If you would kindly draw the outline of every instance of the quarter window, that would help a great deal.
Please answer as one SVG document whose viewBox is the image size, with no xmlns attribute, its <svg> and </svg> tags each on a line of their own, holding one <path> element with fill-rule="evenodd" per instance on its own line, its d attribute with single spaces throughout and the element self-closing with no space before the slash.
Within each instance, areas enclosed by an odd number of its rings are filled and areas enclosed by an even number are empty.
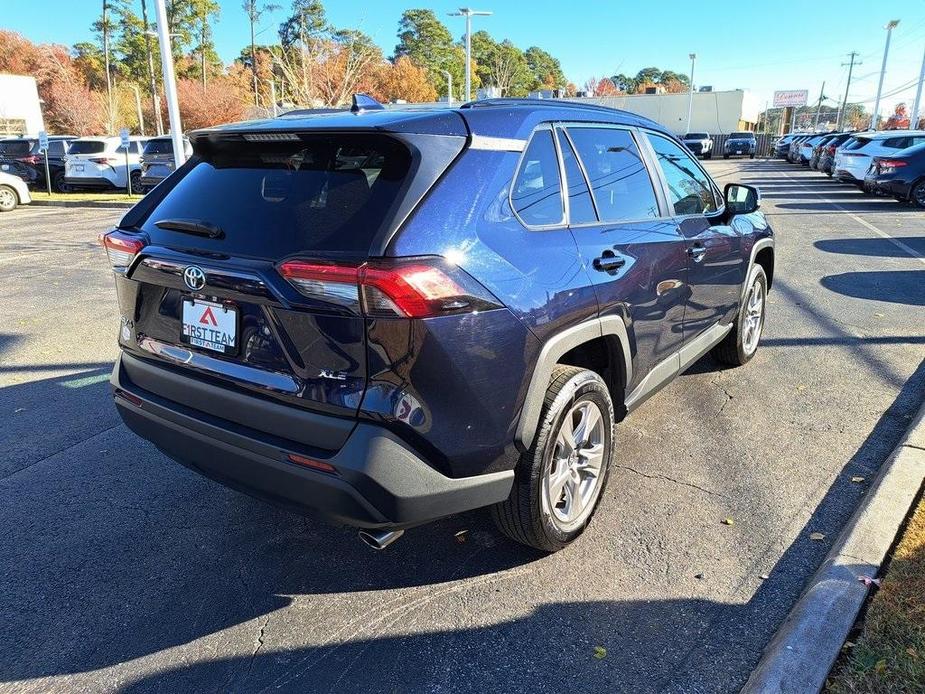
<svg viewBox="0 0 925 694">
<path fill-rule="evenodd" d="M 568 132 L 585 167 L 601 222 L 616 222 L 659 217 L 658 203 L 651 179 L 631 134 L 625 130 L 613 128 L 587 127 L 569 127 Z"/>
<path fill-rule="evenodd" d="M 713 185 L 705 173 L 682 148 L 663 137 L 647 134 L 653 148 L 669 189 L 669 197 L 676 215 L 700 214 L 715 211 L 717 206 Z"/>
<path fill-rule="evenodd" d="M 551 130 L 544 130 L 536 133 L 525 151 L 519 172 L 514 182 L 511 199 L 513 208 L 524 223 L 533 226 L 541 226 L 561 224 L 564 218 L 558 161 Z"/>
<path fill-rule="evenodd" d="M 597 218 L 592 201 L 591 194 L 572 147 L 563 131 L 558 130 L 557 134 L 564 165 L 569 203 L 569 224 L 583 224 L 596 222 Z"/>
</svg>

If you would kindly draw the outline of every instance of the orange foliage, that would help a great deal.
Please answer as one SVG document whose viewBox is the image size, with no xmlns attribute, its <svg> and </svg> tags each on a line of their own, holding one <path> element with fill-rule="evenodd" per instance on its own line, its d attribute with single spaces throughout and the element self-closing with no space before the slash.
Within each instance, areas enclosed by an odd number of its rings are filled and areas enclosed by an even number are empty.
<svg viewBox="0 0 925 694">
<path fill-rule="evenodd" d="M 414 103 L 435 101 L 437 97 L 436 91 L 427 78 L 427 73 L 406 56 L 401 56 L 393 63 L 384 63 L 374 72 L 369 89 L 369 93 L 380 101 L 394 101 L 399 99 Z"/>
<path fill-rule="evenodd" d="M 185 131 L 243 120 L 248 99 L 247 83 L 235 76 L 210 77 L 204 91 L 200 79 L 182 79 L 177 81 L 177 93 L 182 124 Z"/>
</svg>

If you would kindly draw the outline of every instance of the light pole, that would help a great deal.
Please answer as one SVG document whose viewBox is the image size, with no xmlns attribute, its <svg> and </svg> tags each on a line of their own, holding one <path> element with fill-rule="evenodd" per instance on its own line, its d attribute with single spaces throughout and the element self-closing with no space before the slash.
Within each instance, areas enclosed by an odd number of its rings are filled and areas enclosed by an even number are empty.
<svg viewBox="0 0 925 694">
<path fill-rule="evenodd" d="M 447 70 L 443 70 L 442 72 L 445 76 L 447 80 L 447 101 L 448 105 L 452 105 L 453 100 L 452 79 L 452 74 Z"/>
<path fill-rule="evenodd" d="M 693 104 L 694 84 L 694 70 L 696 58 L 696 53 L 690 53 L 689 56 L 691 63 L 690 82 L 688 116 L 687 123 L 687 133 L 691 132 L 692 108 Z"/>
<path fill-rule="evenodd" d="M 155 0 L 157 21 L 157 28 L 162 62 L 164 87 L 168 110 L 171 137 L 173 145 L 175 165 L 177 169 L 184 163 L 185 157 L 183 142 L 183 134 L 178 105 L 173 59 L 171 49 L 165 0 Z"/>
<path fill-rule="evenodd" d="M 133 84 L 130 84 L 130 88 L 134 91 L 135 97 L 136 107 L 139 124 L 140 133 L 143 137 L 145 134 L 145 130 L 142 110 L 139 90 L 137 85 Z"/>
<path fill-rule="evenodd" d="M 920 72 L 919 80 L 916 88 L 916 92 L 911 115 L 910 128 L 914 130 L 917 129 L 920 109 L 922 105 L 921 97 L 923 86 L 923 81 L 925 81 L 925 54 L 923 54 L 923 60 Z"/>
<path fill-rule="evenodd" d="M 464 16 L 466 20 L 465 49 L 465 94 L 462 101 L 467 101 L 471 99 L 471 24 L 473 16 L 491 16 L 493 13 L 489 11 L 479 11 L 468 8 L 460 8 L 458 12 L 449 13 L 449 16 Z"/>
<path fill-rule="evenodd" d="M 892 20 L 884 27 L 887 31 L 887 35 L 877 92 L 870 128 L 872 130 L 876 130 L 878 121 L 881 96 L 886 68 L 892 30 L 899 24 L 900 20 Z"/>
<path fill-rule="evenodd" d="M 275 119 L 278 115 L 277 110 L 277 101 L 275 84 L 275 80 L 272 79 L 268 80 L 263 80 L 268 83 L 270 87 L 272 106 L 272 115 Z"/>
</svg>

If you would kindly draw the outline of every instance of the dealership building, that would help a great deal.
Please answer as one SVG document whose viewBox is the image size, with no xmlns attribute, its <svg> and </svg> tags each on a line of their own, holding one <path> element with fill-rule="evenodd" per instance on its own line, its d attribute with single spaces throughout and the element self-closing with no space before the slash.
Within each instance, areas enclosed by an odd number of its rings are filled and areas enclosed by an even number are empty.
<svg viewBox="0 0 925 694">
<path fill-rule="evenodd" d="M 44 129 L 44 125 L 41 107 L 36 81 L 33 77 L 7 74 L 0 74 L 0 136 L 14 136 L 29 135 L 34 136 Z"/>
<path fill-rule="evenodd" d="M 593 103 L 624 110 L 650 118 L 674 133 L 681 134 L 688 132 L 705 132 L 715 135 L 727 135 L 734 131 L 755 130 L 762 107 L 757 98 L 746 90 L 714 91 L 701 90 L 693 93 L 690 129 L 688 125 L 689 93 L 655 93 L 624 95 L 608 97 L 575 97 L 568 100 L 584 103 Z"/>
</svg>

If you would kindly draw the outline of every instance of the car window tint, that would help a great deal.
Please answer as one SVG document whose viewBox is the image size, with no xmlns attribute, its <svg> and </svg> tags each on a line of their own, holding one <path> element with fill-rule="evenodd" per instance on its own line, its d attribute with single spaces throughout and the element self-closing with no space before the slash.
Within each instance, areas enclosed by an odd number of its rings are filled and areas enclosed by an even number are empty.
<svg viewBox="0 0 925 694">
<path fill-rule="evenodd" d="M 659 217 L 658 203 L 651 179 L 631 134 L 626 130 L 610 128 L 580 127 L 569 127 L 568 131 L 588 175 L 601 221 L 613 222 Z"/>
<path fill-rule="evenodd" d="M 48 151 L 50 155 L 62 155 L 64 152 L 64 141 L 50 141 L 48 144 Z"/>
<path fill-rule="evenodd" d="M 717 210 L 717 205 L 713 185 L 708 177 L 690 156 L 679 146 L 665 138 L 647 133 L 655 152 L 669 189 L 670 199 L 676 215 L 700 214 Z"/>
<path fill-rule="evenodd" d="M 526 224 L 537 226 L 549 225 L 562 223 L 564 218 L 560 185 L 558 161 L 551 130 L 545 130 L 536 133 L 525 152 L 519 171 L 514 183 L 511 199 L 514 210 Z"/>
<path fill-rule="evenodd" d="M 597 218 L 593 205 L 591 195 L 575 154 L 565 134 L 560 130 L 558 135 L 560 150 L 562 154 L 565 171 L 569 203 L 569 223 L 574 224 L 582 224 L 596 222 Z"/>
<path fill-rule="evenodd" d="M 101 153 L 105 150 L 106 142 L 99 140 L 77 140 L 72 142 L 67 153 L 72 155 L 81 154 L 92 154 Z"/>
</svg>

